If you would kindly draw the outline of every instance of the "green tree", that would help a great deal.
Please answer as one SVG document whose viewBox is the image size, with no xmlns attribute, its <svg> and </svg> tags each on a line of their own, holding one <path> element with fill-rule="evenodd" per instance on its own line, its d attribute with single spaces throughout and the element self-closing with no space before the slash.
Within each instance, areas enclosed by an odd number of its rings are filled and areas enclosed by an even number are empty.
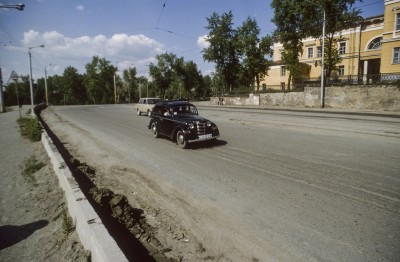
<svg viewBox="0 0 400 262">
<path fill-rule="evenodd" d="M 341 61 L 337 48 L 337 41 L 341 39 L 336 37 L 337 33 L 351 25 L 359 19 L 359 10 L 352 8 L 356 0 L 313 0 L 303 1 L 281 0 L 273 0 L 271 5 L 274 10 L 274 16 L 272 20 L 277 27 L 274 33 L 276 39 L 282 43 L 284 48 L 282 55 L 282 62 L 286 65 L 286 69 L 290 71 L 289 80 L 289 86 L 292 77 L 300 77 L 299 56 L 303 51 L 302 38 L 311 37 L 322 40 L 322 35 L 323 13 L 326 12 L 326 28 L 325 61 L 328 77 L 336 68 L 336 64 Z"/>
<path fill-rule="evenodd" d="M 183 58 L 180 58 L 176 60 L 174 67 L 180 86 L 182 82 L 183 88 L 183 89 L 186 93 L 186 98 L 190 100 L 190 96 L 194 94 L 195 91 L 200 92 L 201 86 L 202 76 L 200 72 L 197 67 L 197 64 L 192 61 L 185 62 Z M 178 97 L 181 98 L 183 97 Z"/>
<path fill-rule="evenodd" d="M 221 16 L 214 12 L 208 19 L 207 17 L 208 24 L 205 28 L 209 31 L 207 39 L 210 45 L 207 48 L 203 49 L 203 56 L 204 60 L 216 63 L 216 71 L 223 77 L 225 85 L 231 90 L 237 87 L 240 68 L 240 63 L 239 59 L 241 54 L 237 44 L 239 43 L 236 30 L 233 27 L 233 15 L 231 11 L 222 15 Z"/>
<path fill-rule="evenodd" d="M 337 33 L 352 26 L 360 20 L 360 10 L 351 7 L 358 1 L 352 0 L 342 0 L 328 1 L 322 1 L 316 2 L 315 10 L 321 9 L 321 6 L 325 11 L 326 15 L 325 38 L 325 46 L 324 53 L 326 73 L 329 77 L 333 71 L 337 71 L 337 64 L 342 61 L 338 48 L 340 42 L 344 40 L 341 35 L 337 36 Z M 313 34 L 311 36 L 322 40 L 322 30 L 313 30 Z M 314 24 L 311 28 L 316 29 L 318 25 L 313 20 Z M 320 10 L 319 14 L 322 14 Z"/>
<path fill-rule="evenodd" d="M 169 53 L 164 53 L 156 56 L 157 64 L 151 63 L 149 67 L 150 74 L 156 87 L 159 92 L 161 98 L 165 98 L 166 91 L 171 85 L 175 78 L 175 73 L 174 69 L 176 57 L 176 55 Z"/>
<path fill-rule="evenodd" d="M 86 90 L 83 84 L 83 79 L 82 75 L 79 74 L 77 69 L 71 66 L 68 66 L 64 71 L 62 79 L 62 83 L 65 97 L 65 103 L 68 104 L 86 104 L 87 100 L 87 97 Z"/>
<path fill-rule="evenodd" d="M 257 86 L 257 92 L 260 86 L 260 82 L 266 75 L 271 63 L 266 57 L 272 55 L 273 51 L 271 47 L 272 45 L 272 38 L 268 35 L 260 39 L 259 37 L 260 29 L 254 19 L 248 18 L 243 23 L 241 27 L 238 28 L 238 36 L 240 45 L 241 53 L 243 53 L 242 72 L 246 86 L 253 85 L 255 79 Z"/>
<path fill-rule="evenodd" d="M 288 87 L 290 88 L 292 77 L 296 78 L 300 76 L 299 54 L 300 56 L 303 52 L 303 46 L 302 39 L 306 37 L 307 33 L 305 30 L 305 25 L 307 21 L 307 15 L 311 15 L 314 16 L 309 7 L 310 3 L 306 1 L 278 0 L 273 0 L 271 5 L 274 10 L 274 16 L 272 20 L 277 27 L 274 33 L 275 38 L 283 44 L 284 50 L 282 53 L 282 61 L 289 73 Z"/>
<path fill-rule="evenodd" d="M 127 99 L 126 99 L 128 103 L 132 103 L 135 99 L 135 91 L 137 88 L 137 71 L 135 67 L 131 68 L 129 68 L 124 70 L 123 73 L 123 79 L 125 83 L 125 87 L 124 90 L 127 95 L 126 96 Z"/>
<path fill-rule="evenodd" d="M 104 58 L 101 58 L 97 56 L 93 56 L 92 61 L 85 66 L 86 68 L 85 85 L 87 90 L 87 94 L 89 99 L 91 103 L 95 104 L 114 103 L 114 75 L 118 69 Z"/>
</svg>

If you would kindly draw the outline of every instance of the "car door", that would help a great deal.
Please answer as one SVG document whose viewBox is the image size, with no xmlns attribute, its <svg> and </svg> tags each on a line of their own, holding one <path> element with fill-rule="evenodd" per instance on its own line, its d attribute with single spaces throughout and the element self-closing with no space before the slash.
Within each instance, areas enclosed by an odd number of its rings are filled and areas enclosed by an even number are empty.
<svg viewBox="0 0 400 262">
<path fill-rule="evenodd" d="M 171 136 L 173 130 L 174 124 L 172 116 L 172 113 L 168 107 L 163 107 L 162 112 L 162 113 L 160 116 L 158 125 L 159 131 L 162 134 L 166 136 Z"/>
</svg>

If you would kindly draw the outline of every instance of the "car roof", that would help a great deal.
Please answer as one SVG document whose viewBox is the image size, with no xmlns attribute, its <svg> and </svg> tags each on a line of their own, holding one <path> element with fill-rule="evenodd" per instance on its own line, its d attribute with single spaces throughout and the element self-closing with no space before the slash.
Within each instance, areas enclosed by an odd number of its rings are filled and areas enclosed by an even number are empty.
<svg viewBox="0 0 400 262">
<path fill-rule="evenodd" d="M 157 103 L 157 106 L 171 106 L 169 107 L 181 106 L 192 105 L 192 106 L 194 105 L 186 101 L 178 100 L 174 100 L 172 101 L 165 101 Z"/>
</svg>

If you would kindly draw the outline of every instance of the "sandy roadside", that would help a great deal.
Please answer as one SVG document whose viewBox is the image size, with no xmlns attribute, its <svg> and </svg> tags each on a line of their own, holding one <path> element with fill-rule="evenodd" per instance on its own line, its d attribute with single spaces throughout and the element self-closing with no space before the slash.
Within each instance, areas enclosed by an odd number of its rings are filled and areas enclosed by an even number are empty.
<svg viewBox="0 0 400 262">
<path fill-rule="evenodd" d="M 84 250 L 75 231 L 66 235 L 63 231 L 63 222 L 62 215 L 66 207 L 63 191 L 59 186 L 48 157 L 41 142 L 31 142 L 27 139 L 21 137 L 17 122 L 19 115 L 17 107 L 10 111 L 0 114 L 0 179 L 1 183 L 0 194 L 0 261 L 90 261 L 90 254 Z M 21 175 L 22 168 L 27 159 L 33 156 L 40 162 L 46 164 L 29 179 Z M 23 107 L 22 111 L 24 116 L 27 109 Z"/>
</svg>

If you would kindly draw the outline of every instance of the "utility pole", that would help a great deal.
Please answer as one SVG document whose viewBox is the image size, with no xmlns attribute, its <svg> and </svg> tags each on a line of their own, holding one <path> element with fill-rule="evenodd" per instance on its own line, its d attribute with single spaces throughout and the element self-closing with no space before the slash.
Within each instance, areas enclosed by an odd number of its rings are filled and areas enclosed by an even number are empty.
<svg viewBox="0 0 400 262">
<path fill-rule="evenodd" d="M 325 37 L 325 33 L 326 17 L 325 8 L 323 8 L 323 20 L 322 39 L 322 50 L 321 69 L 321 108 L 324 108 L 324 97 L 325 93 L 324 82 L 324 76 L 325 72 L 324 67 L 324 55 Z"/>
<path fill-rule="evenodd" d="M 3 90 L 3 86 L 2 75 L 1 66 L 0 69 L 0 113 L 6 112 L 5 111 L 4 103 Z"/>
</svg>

